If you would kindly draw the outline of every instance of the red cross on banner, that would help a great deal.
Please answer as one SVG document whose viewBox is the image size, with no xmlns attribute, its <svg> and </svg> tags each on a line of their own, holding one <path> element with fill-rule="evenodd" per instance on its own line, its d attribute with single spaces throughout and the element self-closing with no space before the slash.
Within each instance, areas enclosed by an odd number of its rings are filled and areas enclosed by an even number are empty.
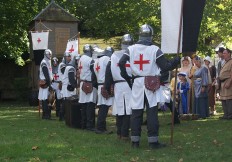
<svg viewBox="0 0 232 162">
<path fill-rule="evenodd" d="M 48 38 L 49 32 L 31 32 L 31 36 L 32 42 L 33 50 L 38 50 L 47 49 L 48 47 Z"/>
<path fill-rule="evenodd" d="M 125 64 L 125 67 L 130 67 L 130 64 Z M 116 65 L 119 66 L 119 63 Z"/>
<path fill-rule="evenodd" d="M 40 37 L 39 39 L 38 37 L 37 42 L 40 43 L 41 41 Z"/>
<path fill-rule="evenodd" d="M 149 64 L 150 62 L 150 60 L 143 60 L 143 54 L 140 54 L 140 56 L 139 60 L 134 61 L 134 64 L 139 64 L 139 69 L 143 71 L 143 64 Z"/>
<path fill-rule="evenodd" d="M 69 49 L 70 54 L 71 53 L 75 50 L 74 49 L 72 44 L 71 49 Z"/>
<path fill-rule="evenodd" d="M 54 80 L 57 80 L 59 77 L 59 75 L 55 74 L 54 76 Z"/>
<path fill-rule="evenodd" d="M 78 68 L 79 68 L 79 72 L 80 74 L 83 67 L 81 64 L 81 61 L 80 64 Z"/>
<path fill-rule="evenodd" d="M 100 70 L 100 67 L 98 63 L 97 64 L 96 68 L 95 68 L 97 72 Z"/>
</svg>

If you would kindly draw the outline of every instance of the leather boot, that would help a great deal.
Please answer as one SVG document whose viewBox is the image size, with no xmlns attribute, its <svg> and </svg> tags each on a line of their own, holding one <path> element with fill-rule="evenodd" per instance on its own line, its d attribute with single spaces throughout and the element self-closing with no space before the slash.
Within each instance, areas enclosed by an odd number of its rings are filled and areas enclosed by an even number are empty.
<svg viewBox="0 0 232 162">
<path fill-rule="evenodd" d="M 152 142 L 154 143 L 149 143 L 149 147 L 152 149 L 157 149 L 161 148 L 166 147 L 166 144 L 164 144 L 157 142 Z"/>
</svg>

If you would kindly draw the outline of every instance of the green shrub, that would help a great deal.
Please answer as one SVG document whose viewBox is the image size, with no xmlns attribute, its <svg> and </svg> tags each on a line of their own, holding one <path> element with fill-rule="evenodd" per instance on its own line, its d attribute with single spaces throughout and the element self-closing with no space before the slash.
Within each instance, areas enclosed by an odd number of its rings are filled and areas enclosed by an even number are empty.
<svg viewBox="0 0 232 162">
<path fill-rule="evenodd" d="M 29 90 L 28 85 L 28 78 L 23 77 L 21 78 L 15 78 L 13 83 L 14 85 L 15 92 L 17 97 L 17 100 L 26 101 L 28 98 L 28 94 Z"/>
</svg>

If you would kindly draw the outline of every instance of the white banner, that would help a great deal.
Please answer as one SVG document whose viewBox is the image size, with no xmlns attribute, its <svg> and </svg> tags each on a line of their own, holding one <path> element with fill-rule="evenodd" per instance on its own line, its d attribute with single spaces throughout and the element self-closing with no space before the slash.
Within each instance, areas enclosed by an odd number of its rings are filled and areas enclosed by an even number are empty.
<svg viewBox="0 0 232 162">
<path fill-rule="evenodd" d="M 164 53 L 177 53 L 178 44 L 179 30 L 180 22 L 181 6 L 182 0 L 161 0 L 161 27 L 162 25 L 161 34 L 161 49 L 163 52 Z M 180 51 L 178 52 L 182 52 L 182 33 L 183 31 L 181 31 L 180 42 Z M 181 27 L 182 29 L 183 30 L 183 27 Z"/>
<path fill-rule="evenodd" d="M 78 54 L 78 40 L 71 40 L 73 41 L 68 41 L 67 43 L 66 52 L 72 53 L 70 54 L 73 56 L 77 56 Z"/>
<path fill-rule="evenodd" d="M 49 32 L 37 32 L 35 33 L 31 32 L 32 42 L 33 46 L 33 50 L 39 50 L 48 49 L 48 38 Z"/>
</svg>

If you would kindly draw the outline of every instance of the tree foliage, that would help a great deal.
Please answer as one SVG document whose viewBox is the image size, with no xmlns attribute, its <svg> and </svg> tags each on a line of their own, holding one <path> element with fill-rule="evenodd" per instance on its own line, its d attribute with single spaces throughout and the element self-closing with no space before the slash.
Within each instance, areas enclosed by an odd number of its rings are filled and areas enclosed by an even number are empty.
<svg viewBox="0 0 232 162">
<path fill-rule="evenodd" d="M 127 33 L 132 33 L 136 39 L 137 37 L 138 28 L 141 24 L 148 23 L 154 28 L 154 35 L 155 33 L 154 41 L 158 44 L 160 44 L 161 32 L 160 0 L 123 0 L 56 0 L 55 2 L 61 6 L 66 10 L 77 17 L 80 21 L 79 28 L 84 35 L 96 38 L 103 38 L 106 40 L 113 36 L 118 36 Z M 1 19 L 0 28 L 1 31 L 0 36 L 0 59 L 14 59 L 18 64 L 20 61 L 20 57 L 25 51 L 29 51 L 28 30 L 29 32 L 28 26 L 29 22 L 44 8 L 51 2 L 48 0 L 5 0 L 0 2 L 0 21 Z M 211 55 L 215 46 L 221 42 L 223 42 L 228 45 L 232 40 L 231 36 L 232 30 L 231 24 L 232 20 L 232 0 L 207 0 L 207 1 L 202 22 L 201 31 L 199 37 L 199 44 L 198 49 L 202 54 Z"/>
</svg>

